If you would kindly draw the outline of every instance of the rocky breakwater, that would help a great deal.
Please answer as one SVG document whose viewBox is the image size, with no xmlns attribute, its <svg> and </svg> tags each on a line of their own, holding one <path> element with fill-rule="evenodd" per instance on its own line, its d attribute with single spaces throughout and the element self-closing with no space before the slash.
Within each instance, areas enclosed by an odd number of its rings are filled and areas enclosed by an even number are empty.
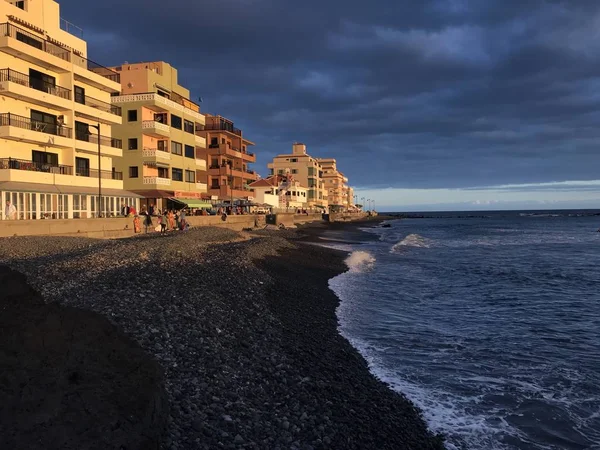
<svg viewBox="0 0 600 450">
<path fill-rule="evenodd" d="M 0 448 L 5 449 L 120 449 L 158 449 L 168 413 L 166 394 L 163 387 L 162 371 L 157 362 L 103 317 L 94 313 L 53 303 L 45 304 L 37 292 L 30 288 L 24 276 L 0 265 L 0 284 L 2 291 L 0 297 Z"/>
<path fill-rule="evenodd" d="M 165 237 L 151 235 L 116 241 L 58 238 L 11 238 L 0 241 L 0 258 L 30 276 L 32 283 L 49 299 L 99 312 L 122 329 L 159 360 L 164 370 L 170 407 L 167 430 L 162 441 L 163 449 L 443 449 L 440 439 L 430 434 L 414 405 L 370 376 L 367 365 L 350 344 L 337 334 L 335 312 L 338 300 L 327 288 L 327 278 L 343 270 L 343 254 L 298 242 L 294 232 L 242 236 L 227 229 L 201 228 L 182 233 L 173 233 Z"/>
</svg>

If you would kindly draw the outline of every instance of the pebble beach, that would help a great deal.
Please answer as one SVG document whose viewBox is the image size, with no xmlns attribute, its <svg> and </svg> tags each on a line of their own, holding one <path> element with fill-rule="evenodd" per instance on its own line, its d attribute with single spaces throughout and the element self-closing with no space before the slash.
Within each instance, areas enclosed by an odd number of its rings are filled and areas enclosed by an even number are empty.
<svg viewBox="0 0 600 450">
<path fill-rule="evenodd" d="M 154 234 L 119 240 L 55 237 L 19 237 L 0 239 L 0 263 L 26 275 L 28 284 L 41 294 L 45 302 L 96 312 L 129 337 L 160 365 L 168 405 L 156 412 L 163 431 L 156 435 L 156 449 L 443 449 L 442 438 L 429 433 L 419 411 L 410 402 L 371 375 L 364 359 L 337 331 L 336 308 L 340 300 L 326 287 L 329 279 L 345 270 L 344 253 L 302 242 L 302 230 L 269 231 L 240 233 L 220 228 L 199 228 L 162 236 Z M 48 441 L 46 448 L 56 448 Z"/>
</svg>

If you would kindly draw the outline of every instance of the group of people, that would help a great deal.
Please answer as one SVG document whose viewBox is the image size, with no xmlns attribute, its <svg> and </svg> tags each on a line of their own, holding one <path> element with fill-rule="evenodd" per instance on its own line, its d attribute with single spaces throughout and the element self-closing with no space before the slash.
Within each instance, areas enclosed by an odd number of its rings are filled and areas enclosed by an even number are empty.
<svg viewBox="0 0 600 450">
<path fill-rule="evenodd" d="M 162 212 L 152 204 L 147 208 L 143 206 L 139 216 L 137 214 L 134 218 L 134 230 L 136 233 L 141 232 L 141 228 L 142 222 L 146 233 L 150 230 L 153 230 L 159 232 L 163 235 L 170 231 L 180 230 L 183 231 L 189 228 L 184 210 L 178 211 L 164 209 Z M 155 228 L 153 221 L 153 217 L 157 217 L 157 224 Z M 139 219 L 141 215 L 142 220 Z"/>
</svg>

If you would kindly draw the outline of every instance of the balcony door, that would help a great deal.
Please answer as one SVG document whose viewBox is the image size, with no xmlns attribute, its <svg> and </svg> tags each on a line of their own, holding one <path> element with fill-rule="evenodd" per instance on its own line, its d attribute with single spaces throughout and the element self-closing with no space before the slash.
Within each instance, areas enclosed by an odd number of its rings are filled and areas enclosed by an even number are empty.
<svg viewBox="0 0 600 450">
<path fill-rule="evenodd" d="M 90 137 L 89 127 L 88 124 L 77 121 L 75 123 L 75 129 L 76 139 L 79 140 L 84 141 L 88 141 L 89 143 Z"/>
<path fill-rule="evenodd" d="M 85 89 L 79 86 L 74 86 L 74 98 L 75 102 L 86 105 L 85 93 Z"/>
<path fill-rule="evenodd" d="M 35 110 L 32 109 L 30 113 L 31 124 L 32 130 L 46 133 L 50 134 L 57 135 L 57 116 Z"/>
<path fill-rule="evenodd" d="M 32 150 L 32 160 L 35 165 L 39 167 L 50 166 L 54 166 L 54 167 L 58 166 L 58 154 L 34 150 Z"/>
<path fill-rule="evenodd" d="M 29 73 L 30 87 L 37 90 L 49 93 L 54 93 L 56 86 L 56 78 L 33 69 L 29 69 Z"/>
<path fill-rule="evenodd" d="M 85 158 L 76 157 L 76 175 L 89 177 L 90 175 L 89 159 Z"/>
</svg>

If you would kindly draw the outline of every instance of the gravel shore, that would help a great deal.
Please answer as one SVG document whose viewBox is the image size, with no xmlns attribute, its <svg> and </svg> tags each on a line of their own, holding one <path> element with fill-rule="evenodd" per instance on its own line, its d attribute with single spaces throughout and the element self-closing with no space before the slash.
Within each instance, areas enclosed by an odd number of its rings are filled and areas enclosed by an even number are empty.
<svg viewBox="0 0 600 450">
<path fill-rule="evenodd" d="M 442 449 L 441 439 L 430 435 L 416 407 L 372 377 L 363 358 L 337 332 L 335 309 L 339 301 L 327 287 L 328 279 L 345 270 L 343 253 L 299 242 L 298 233 L 290 230 L 246 234 L 219 228 L 199 228 L 166 236 L 146 235 L 115 241 L 53 237 L 20 237 L 0 239 L 0 262 L 27 275 L 29 283 L 42 294 L 45 300 L 98 312 L 134 339 L 162 365 L 170 407 L 162 448 L 167 449 Z"/>
</svg>

